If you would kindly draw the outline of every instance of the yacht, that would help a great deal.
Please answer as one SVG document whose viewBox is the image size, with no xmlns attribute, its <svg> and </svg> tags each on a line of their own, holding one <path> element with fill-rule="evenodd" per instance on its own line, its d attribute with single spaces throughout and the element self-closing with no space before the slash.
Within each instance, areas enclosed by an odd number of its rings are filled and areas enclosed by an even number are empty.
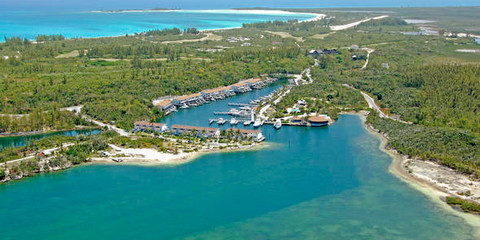
<svg viewBox="0 0 480 240">
<path fill-rule="evenodd" d="M 265 140 L 265 138 L 262 133 L 259 133 L 256 138 L 255 141 L 257 142 L 261 142 Z"/>
<path fill-rule="evenodd" d="M 260 119 L 259 119 L 255 120 L 255 121 L 253 125 L 255 128 L 259 127 L 263 124 L 262 123 Z"/>
<path fill-rule="evenodd" d="M 189 106 L 185 104 L 184 104 L 179 108 L 183 109 L 185 109 L 189 108 Z"/>
<path fill-rule="evenodd" d="M 276 129 L 280 129 L 282 127 L 282 123 L 280 119 L 277 119 L 274 124 L 274 128 Z"/>
<path fill-rule="evenodd" d="M 222 125 L 226 123 L 226 120 L 222 118 L 219 118 L 217 121 L 218 125 Z"/>
<path fill-rule="evenodd" d="M 209 122 L 210 125 L 214 123 L 215 121 L 215 119 L 210 119 Z"/>
<path fill-rule="evenodd" d="M 248 126 L 253 122 L 249 120 L 248 120 L 244 122 L 244 126 Z"/>
<path fill-rule="evenodd" d="M 237 125 L 238 124 L 238 120 L 237 120 L 234 118 L 233 117 L 230 121 L 230 125 Z"/>
</svg>

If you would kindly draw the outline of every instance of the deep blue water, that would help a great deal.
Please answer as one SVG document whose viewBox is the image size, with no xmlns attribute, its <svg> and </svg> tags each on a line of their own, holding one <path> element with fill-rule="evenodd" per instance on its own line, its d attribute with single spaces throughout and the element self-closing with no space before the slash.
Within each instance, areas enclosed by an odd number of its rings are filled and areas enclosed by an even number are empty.
<svg viewBox="0 0 480 240">
<path fill-rule="evenodd" d="M 344 115 L 335 124 L 324 128 L 284 127 L 277 131 L 266 125 L 261 129 L 267 137 L 264 149 L 252 151 L 207 154 L 189 163 L 177 166 L 152 167 L 107 165 L 87 165 L 52 174 L 42 174 L 35 177 L 0 185 L 0 226 L 2 239 L 357 239 L 473 239 L 472 229 L 458 217 L 449 214 L 422 194 L 387 172 L 391 157 L 379 149 L 380 140 L 365 129 L 360 118 L 352 115 Z M 199 107 L 175 113 L 167 117 L 166 122 L 184 122 L 207 125 L 213 108 L 224 109 L 227 102 L 242 102 L 268 92 L 279 85 L 259 91 L 248 93 Z"/>
</svg>

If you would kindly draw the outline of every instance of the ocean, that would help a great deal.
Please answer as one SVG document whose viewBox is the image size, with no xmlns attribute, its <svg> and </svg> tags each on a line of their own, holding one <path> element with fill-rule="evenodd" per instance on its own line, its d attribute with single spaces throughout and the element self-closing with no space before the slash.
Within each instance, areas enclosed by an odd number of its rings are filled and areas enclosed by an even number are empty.
<svg viewBox="0 0 480 240">
<path fill-rule="evenodd" d="M 285 126 L 276 131 L 271 125 L 262 126 L 262 130 L 267 139 L 262 149 L 249 151 L 206 154 L 184 165 L 148 167 L 144 166 L 86 165 L 55 173 L 49 173 L 0 185 L 0 213 L 1 239 L 233 239 L 474 239 L 473 234 L 474 229 L 461 218 L 448 212 L 444 208 L 393 175 L 387 170 L 393 158 L 379 149 L 380 139 L 367 131 L 359 117 L 354 115 L 342 115 L 336 123 L 328 127 L 313 128 Z M 264 95 L 281 86 L 281 82 L 261 90 L 247 93 L 171 114 L 164 121 L 168 123 L 186 123 L 208 126 L 208 119 L 214 117 L 213 110 L 222 111 L 229 109 L 228 102 L 245 102 Z"/>
<path fill-rule="evenodd" d="M 188 10 L 190 11 L 160 12 L 106 12 L 84 11 L 8 11 L 0 12 L 2 16 L 0 19 L 0 40 L 4 41 L 4 37 L 19 37 L 33 39 L 39 35 L 49 35 L 60 34 L 68 38 L 102 37 L 117 36 L 128 34 L 132 34 L 154 29 L 177 28 L 183 29 L 195 27 L 200 30 L 239 27 L 244 23 L 248 23 L 278 20 L 288 20 L 292 19 L 305 20 L 315 18 L 315 14 L 308 14 L 294 13 L 296 14 L 272 12 L 274 13 L 255 14 L 243 12 L 229 11 L 202 11 Z"/>
</svg>

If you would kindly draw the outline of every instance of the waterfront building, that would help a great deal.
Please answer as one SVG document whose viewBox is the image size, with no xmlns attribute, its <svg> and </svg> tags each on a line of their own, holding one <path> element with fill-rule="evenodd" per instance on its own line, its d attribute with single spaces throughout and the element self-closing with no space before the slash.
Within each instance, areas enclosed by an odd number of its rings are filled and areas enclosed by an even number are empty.
<svg viewBox="0 0 480 240">
<path fill-rule="evenodd" d="M 241 82 L 231 85 L 232 88 L 234 92 L 238 93 L 242 93 L 246 92 L 251 91 L 251 89 L 247 82 Z"/>
<path fill-rule="evenodd" d="M 175 106 L 182 106 L 187 105 L 185 106 L 199 105 L 204 103 L 205 101 L 205 100 L 200 93 L 194 93 L 196 94 L 185 95 L 174 98 L 172 102 Z"/>
<path fill-rule="evenodd" d="M 171 100 L 165 100 L 155 105 L 157 107 L 162 111 L 163 111 L 165 115 L 167 115 L 171 113 L 171 112 L 176 110 L 176 106 L 173 104 Z"/>
<path fill-rule="evenodd" d="M 226 132 L 231 132 L 235 138 L 246 139 L 252 138 L 255 141 L 259 142 L 264 140 L 265 139 L 261 131 L 260 130 L 240 129 L 232 128 L 228 128 L 230 129 L 226 129 Z"/>
<path fill-rule="evenodd" d="M 135 122 L 134 123 L 134 131 L 144 131 L 149 130 L 157 132 L 164 132 L 168 131 L 168 127 L 166 124 L 160 123 L 155 123 L 144 121 L 137 121 Z"/>
<path fill-rule="evenodd" d="M 261 88 L 265 86 L 265 85 L 262 79 L 260 78 L 253 78 L 255 79 L 250 79 L 245 81 L 249 86 L 250 88 L 255 89 Z"/>
<path fill-rule="evenodd" d="M 193 126 L 181 125 L 172 125 L 171 129 L 171 133 L 178 136 L 178 135 L 182 135 L 187 134 L 198 137 L 214 138 L 218 138 L 220 135 L 220 131 L 218 128 L 202 127 Z"/>
<path fill-rule="evenodd" d="M 220 87 L 212 89 L 205 90 L 201 92 L 202 97 L 206 100 L 223 99 L 227 97 L 235 95 L 235 91 L 233 90 L 231 86 L 223 86 L 225 87 Z"/>
<path fill-rule="evenodd" d="M 315 127 L 324 126 L 328 125 L 330 119 L 328 118 L 330 117 L 322 116 L 313 116 L 308 118 L 308 123 L 309 121 L 310 126 Z"/>
<path fill-rule="evenodd" d="M 303 121 L 302 117 L 296 116 L 292 118 L 291 118 L 290 122 L 293 123 L 301 123 Z"/>
</svg>

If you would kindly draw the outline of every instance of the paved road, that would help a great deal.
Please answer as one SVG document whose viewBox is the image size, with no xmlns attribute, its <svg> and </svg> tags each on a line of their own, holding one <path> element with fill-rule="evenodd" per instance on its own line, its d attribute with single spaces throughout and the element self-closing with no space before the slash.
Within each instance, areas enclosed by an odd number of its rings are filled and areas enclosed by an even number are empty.
<svg viewBox="0 0 480 240">
<path fill-rule="evenodd" d="M 380 117 L 385 118 L 390 118 L 390 117 L 386 115 L 386 114 L 382 112 L 378 105 L 375 103 L 374 99 L 367 94 L 361 91 L 361 93 L 367 102 L 370 108 L 374 110 L 379 113 Z"/>
</svg>

